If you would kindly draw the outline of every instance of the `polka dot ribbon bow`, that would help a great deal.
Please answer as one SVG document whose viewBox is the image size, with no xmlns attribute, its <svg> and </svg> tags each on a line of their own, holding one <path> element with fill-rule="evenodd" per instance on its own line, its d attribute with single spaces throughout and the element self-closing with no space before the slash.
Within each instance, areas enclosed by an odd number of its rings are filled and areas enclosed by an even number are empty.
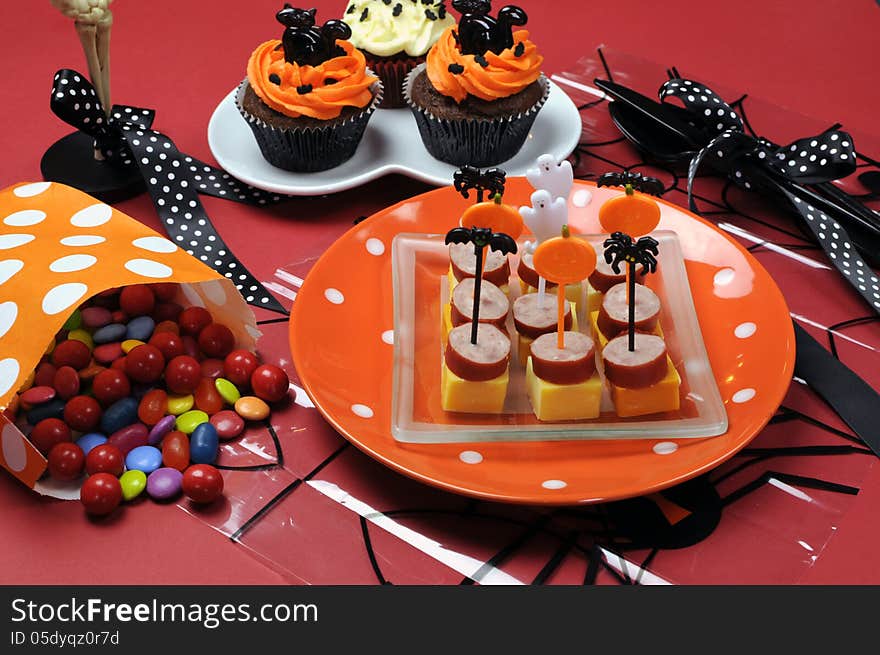
<svg viewBox="0 0 880 655">
<path fill-rule="evenodd" d="M 95 139 L 95 146 L 106 159 L 121 166 L 137 166 L 143 176 L 165 231 L 182 249 L 232 280 L 247 302 L 251 305 L 282 313 L 287 313 L 281 305 L 230 251 L 215 229 L 199 198 L 200 193 L 252 205 L 261 206 L 278 202 L 282 197 L 253 188 L 232 177 L 227 173 L 180 152 L 170 138 L 152 128 L 155 112 L 149 109 L 114 104 L 108 119 L 98 99 L 94 88 L 85 76 L 72 70 L 64 69 L 55 74 L 50 104 L 52 111 L 62 120 Z"/>
<path fill-rule="evenodd" d="M 692 194 L 694 178 L 703 160 L 725 174 L 738 185 L 747 189 L 762 188 L 782 193 L 802 217 L 833 264 L 875 311 L 880 312 L 880 281 L 858 254 L 846 231 L 835 219 L 813 205 L 803 193 L 802 185 L 819 184 L 846 177 L 856 171 L 856 153 L 851 136 L 843 131 L 831 129 L 819 135 L 800 139 L 786 146 L 779 146 L 766 139 L 746 134 L 742 118 L 722 99 L 705 85 L 687 79 L 673 79 L 664 83 L 659 93 L 661 101 L 671 96 L 680 100 L 691 115 L 691 120 L 702 129 L 710 140 L 691 161 L 688 174 L 688 194 L 690 209 L 698 213 Z"/>
</svg>

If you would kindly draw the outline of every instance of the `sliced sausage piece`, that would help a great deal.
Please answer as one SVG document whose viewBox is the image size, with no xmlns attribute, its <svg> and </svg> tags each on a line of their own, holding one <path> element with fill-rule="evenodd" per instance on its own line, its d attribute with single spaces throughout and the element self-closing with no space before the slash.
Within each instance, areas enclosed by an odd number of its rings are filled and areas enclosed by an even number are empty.
<svg viewBox="0 0 880 655">
<path fill-rule="evenodd" d="M 478 337 L 476 345 L 471 344 L 471 324 L 459 326 L 450 331 L 445 356 L 446 365 L 456 375 L 463 379 L 471 381 L 490 381 L 500 376 L 508 369 L 511 347 L 510 340 L 506 334 L 492 325 L 481 323 L 478 328 Z"/>
<path fill-rule="evenodd" d="M 558 315 L 558 305 L 557 294 L 544 294 L 543 298 L 537 293 L 522 295 L 514 301 L 513 314 L 516 328 L 521 336 L 534 339 L 557 329 Z M 573 323 L 570 303 L 565 300 L 565 329 L 570 330 Z"/>
<path fill-rule="evenodd" d="M 476 264 L 476 258 L 474 252 L 474 246 L 470 244 L 450 244 L 449 249 L 451 263 L 454 276 L 458 281 L 475 276 Z M 484 260 L 483 280 L 487 280 L 500 287 L 508 284 L 510 275 L 510 267 L 507 255 L 487 248 L 484 251 L 485 262 Z"/>
<path fill-rule="evenodd" d="M 595 344 L 591 338 L 579 332 L 564 332 L 564 349 L 558 349 L 558 337 L 555 332 L 546 334 L 536 339 L 531 345 L 532 366 L 535 374 L 543 380 L 560 385 L 577 384 L 585 381 L 591 377 L 595 370 Z"/>
<path fill-rule="evenodd" d="M 607 338 L 612 338 L 628 328 L 628 316 L 629 310 L 626 298 L 626 283 L 621 283 L 611 288 L 604 296 L 598 319 L 598 327 Z M 636 330 L 644 332 L 652 332 L 657 324 L 660 312 L 660 299 L 650 288 L 636 283 L 635 292 L 635 324 Z"/>
<path fill-rule="evenodd" d="M 533 255 L 530 253 L 523 253 L 518 266 L 517 271 L 520 280 L 532 287 L 537 289 L 539 285 L 539 276 L 533 265 Z M 546 289 L 555 289 L 555 283 L 547 282 Z"/>
<path fill-rule="evenodd" d="M 635 389 L 649 387 L 661 381 L 667 375 L 667 350 L 665 342 L 661 337 L 651 334 L 635 333 L 635 351 L 630 353 L 628 335 L 624 334 L 609 341 L 602 353 L 606 377 L 614 384 L 620 387 Z"/>
<path fill-rule="evenodd" d="M 599 257 L 597 263 L 595 271 L 590 275 L 589 279 L 591 286 L 600 293 L 605 294 L 615 285 L 625 282 L 627 262 L 621 262 L 620 267 L 620 273 L 615 273 L 611 265 L 605 261 L 604 257 Z M 641 282 L 645 275 L 643 264 L 637 264 L 636 269 L 636 281 Z"/>
<path fill-rule="evenodd" d="M 498 287 L 490 282 L 483 280 L 481 287 L 479 322 L 491 324 L 503 331 L 509 311 L 510 305 L 508 298 Z M 451 310 L 452 325 L 456 327 L 472 321 L 472 317 L 474 301 L 475 278 L 468 278 L 461 281 L 455 288 L 452 295 Z"/>
</svg>

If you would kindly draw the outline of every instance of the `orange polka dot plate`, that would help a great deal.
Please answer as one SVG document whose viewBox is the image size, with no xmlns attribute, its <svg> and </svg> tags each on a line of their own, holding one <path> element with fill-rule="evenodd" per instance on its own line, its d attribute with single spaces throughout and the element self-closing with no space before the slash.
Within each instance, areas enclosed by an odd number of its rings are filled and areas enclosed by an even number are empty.
<svg viewBox="0 0 880 655">
<path fill-rule="evenodd" d="M 712 438 L 573 441 L 497 442 L 423 445 L 397 442 L 392 435 L 392 400 L 395 334 L 391 252 L 394 239 L 400 233 L 446 234 L 470 203 L 447 187 L 401 202 L 362 222 L 331 246 L 310 271 L 292 309 L 290 338 L 293 357 L 302 384 L 320 412 L 344 437 L 375 459 L 408 476 L 449 491 L 494 501 L 528 504 L 569 505 L 609 501 L 650 493 L 685 481 L 718 466 L 748 444 L 773 416 L 791 383 L 795 354 L 793 330 L 785 300 L 768 273 L 747 251 L 708 222 L 662 200 L 659 229 L 677 233 L 706 351 L 728 418 L 728 431 Z M 573 232 L 599 234 L 598 206 L 622 192 L 577 181 L 568 204 Z M 515 206 L 527 204 L 532 189 L 524 179 L 509 179 L 505 202 Z"/>
</svg>

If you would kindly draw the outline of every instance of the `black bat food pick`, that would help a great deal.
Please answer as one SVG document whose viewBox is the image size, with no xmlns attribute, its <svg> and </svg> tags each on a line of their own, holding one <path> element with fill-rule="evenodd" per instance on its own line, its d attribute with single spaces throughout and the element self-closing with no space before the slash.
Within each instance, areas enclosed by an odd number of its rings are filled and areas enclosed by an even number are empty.
<svg viewBox="0 0 880 655">
<path fill-rule="evenodd" d="M 622 232 L 615 232 L 603 243 L 605 261 L 612 266 L 613 271 L 619 275 L 621 263 L 626 263 L 628 270 L 627 280 L 628 286 L 628 321 L 629 351 L 635 352 L 635 294 L 636 266 L 641 263 L 646 273 L 656 273 L 659 242 L 650 236 L 643 236 L 636 241 L 629 235 Z"/>
<path fill-rule="evenodd" d="M 472 315 L 472 324 L 471 343 L 477 345 L 480 301 L 482 282 L 484 252 L 486 247 L 506 255 L 517 253 L 517 245 L 513 238 L 503 233 L 493 233 L 491 229 L 477 227 L 469 228 L 459 227 L 451 230 L 446 236 L 445 245 L 455 244 L 470 243 L 474 244 L 474 251 L 476 259 L 475 272 L 474 303 Z"/>
<path fill-rule="evenodd" d="M 644 176 L 638 173 L 626 171 L 624 172 L 614 172 L 606 173 L 600 176 L 597 181 L 597 187 L 616 186 L 624 187 L 629 186 L 636 190 L 649 195 L 657 196 L 661 196 L 665 189 L 663 184 L 659 179 L 652 177 Z"/>
<path fill-rule="evenodd" d="M 491 0 L 453 0 L 452 7 L 461 13 L 456 39 L 463 54 L 481 56 L 490 51 L 497 54 L 514 46 L 513 27 L 525 25 L 528 19 L 526 12 L 517 6 L 505 6 L 498 13 L 497 19 L 491 15 Z"/>
<path fill-rule="evenodd" d="M 316 66 L 330 59 L 344 54 L 343 50 L 336 45 L 336 40 L 344 40 L 351 37 L 351 28 L 343 20 L 330 20 L 320 27 L 315 26 L 316 8 L 307 10 L 293 7 L 286 2 L 284 8 L 276 14 L 276 20 L 286 27 L 282 37 L 282 45 L 287 62 L 301 65 Z"/>
<path fill-rule="evenodd" d="M 453 183 L 454 189 L 466 199 L 470 198 L 470 191 L 474 189 L 477 193 L 477 202 L 483 202 L 486 192 L 490 192 L 490 197 L 503 196 L 506 183 L 506 172 L 498 168 L 494 168 L 483 171 L 471 166 L 464 166 L 454 174 Z"/>
</svg>

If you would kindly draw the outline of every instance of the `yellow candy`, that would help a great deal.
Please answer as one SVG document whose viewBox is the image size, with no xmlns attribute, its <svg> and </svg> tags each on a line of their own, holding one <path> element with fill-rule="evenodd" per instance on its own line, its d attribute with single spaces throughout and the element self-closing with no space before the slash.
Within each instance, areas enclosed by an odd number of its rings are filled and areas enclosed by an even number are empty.
<svg viewBox="0 0 880 655">
<path fill-rule="evenodd" d="M 144 342 L 139 340 L 134 339 L 130 339 L 122 342 L 121 347 L 124 353 L 128 354 L 133 349 L 139 346 L 144 345 Z"/>
<path fill-rule="evenodd" d="M 88 331 L 81 329 L 76 329 L 68 332 L 68 339 L 82 341 L 90 350 L 94 350 L 94 342 L 91 335 Z"/>
<path fill-rule="evenodd" d="M 169 395 L 168 398 L 168 413 L 175 416 L 179 416 L 191 410 L 194 405 L 194 398 L 192 394 L 179 396 Z"/>
</svg>

